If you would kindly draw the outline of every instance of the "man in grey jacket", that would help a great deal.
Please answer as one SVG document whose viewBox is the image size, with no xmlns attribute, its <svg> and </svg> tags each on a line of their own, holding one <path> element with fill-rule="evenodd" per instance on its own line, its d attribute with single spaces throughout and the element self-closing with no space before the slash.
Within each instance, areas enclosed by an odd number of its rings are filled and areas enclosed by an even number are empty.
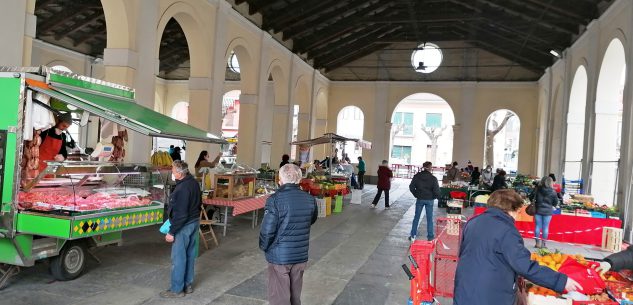
<svg viewBox="0 0 633 305">
<path fill-rule="evenodd" d="M 426 210 L 427 232 L 427 240 L 434 240 L 433 213 L 433 209 L 434 201 L 440 197 L 439 183 L 436 177 L 431 173 L 432 167 L 432 163 L 427 161 L 423 165 L 423 170 L 414 176 L 409 186 L 410 191 L 417 200 L 416 203 L 415 215 L 412 226 L 409 238 L 410 242 L 416 238 L 421 213 L 423 208 Z"/>
<path fill-rule="evenodd" d="M 267 200 L 259 238 L 259 247 L 265 254 L 268 264 L 268 295 L 269 305 L 301 305 L 300 297 L 302 288 L 302 280 L 308 259 L 310 231 L 310 227 L 317 219 L 318 213 L 315 198 L 300 189 L 298 184 L 302 177 L 301 169 L 293 164 L 287 164 L 280 168 L 279 174 L 281 187 L 271 196 Z"/>
</svg>

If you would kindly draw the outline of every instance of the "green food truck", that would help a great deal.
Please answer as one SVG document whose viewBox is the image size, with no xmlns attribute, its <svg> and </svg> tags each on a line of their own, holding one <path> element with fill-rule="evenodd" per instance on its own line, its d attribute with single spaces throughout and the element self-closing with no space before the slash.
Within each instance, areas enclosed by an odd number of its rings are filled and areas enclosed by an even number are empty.
<svg viewBox="0 0 633 305">
<path fill-rule="evenodd" d="M 74 74 L 56 71 L 46 67 L 21 68 L 0 66 L 0 98 L 2 105 L 0 118 L 0 289 L 23 267 L 33 266 L 37 260 L 49 259 L 51 274 L 58 280 L 70 280 L 79 276 L 85 268 L 88 248 L 118 244 L 122 241 L 122 231 L 162 223 L 167 193 L 166 181 L 170 171 L 160 170 L 149 164 L 85 160 L 39 160 L 47 149 L 40 133 L 55 125 L 54 115 L 70 114 L 82 126 L 94 121 L 116 124 L 124 133 L 119 132 L 116 136 L 124 139 L 128 129 L 147 136 L 170 138 L 221 144 L 227 143 L 220 138 L 134 103 L 134 89 Z M 111 145 L 103 151 L 114 149 Z"/>
</svg>

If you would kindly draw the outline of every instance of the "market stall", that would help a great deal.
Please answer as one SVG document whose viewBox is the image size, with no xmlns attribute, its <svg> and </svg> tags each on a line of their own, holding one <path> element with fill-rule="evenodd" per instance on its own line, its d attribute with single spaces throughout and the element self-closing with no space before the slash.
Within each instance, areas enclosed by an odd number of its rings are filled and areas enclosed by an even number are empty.
<svg viewBox="0 0 633 305">
<path fill-rule="evenodd" d="M 262 173 L 250 167 L 238 163 L 234 163 L 229 167 L 225 167 L 221 165 L 213 169 L 214 173 L 213 191 L 209 193 L 207 198 L 203 199 L 203 204 L 217 207 L 224 211 L 221 218 L 221 222 L 213 224 L 223 227 L 223 236 L 226 236 L 227 228 L 229 226 L 228 219 L 229 208 L 232 209 L 232 217 L 252 212 L 252 228 L 257 227 L 259 209 L 263 209 L 267 198 L 276 190 L 276 186 L 268 179 L 259 180 L 258 178 Z M 265 176 L 269 179 L 275 177 Z"/>
<path fill-rule="evenodd" d="M 549 240 L 572 243 L 601 246 L 602 240 L 603 228 L 609 227 L 622 228 L 622 221 L 618 219 L 612 219 L 585 217 L 581 216 L 561 215 L 553 215 L 549 228 Z M 524 238 L 534 238 L 534 222 L 529 220 L 523 220 L 521 221 L 515 221 L 515 226 Z M 488 208 L 484 207 L 475 207 L 474 215 L 482 214 Z"/>
<path fill-rule="evenodd" d="M 364 149 L 371 149 L 372 143 L 364 140 L 358 139 L 347 138 L 333 133 L 327 133 L 322 136 L 317 138 L 307 140 L 292 142 L 291 145 L 307 146 L 309 147 L 311 146 L 328 144 L 330 149 L 329 155 L 331 159 L 334 152 L 334 148 L 337 143 L 350 142 L 356 142 L 358 146 Z M 335 171 L 330 161 L 328 165 L 328 172 L 331 176 Z"/>
<path fill-rule="evenodd" d="M 57 280 L 69 280 L 78 277 L 85 267 L 87 248 L 121 243 L 123 231 L 164 222 L 165 178 L 152 165 L 140 163 L 83 162 L 40 160 L 42 140 L 39 135 L 42 130 L 54 125 L 41 124 L 54 114 L 76 112 L 84 125 L 91 118 L 103 119 L 148 136 L 166 137 L 213 143 L 225 142 L 210 134 L 143 107 L 134 102 L 134 91 L 129 88 L 77 75 L 51 70 L 45 67 L 33 68 L 21 68 L 1 67 L 0 72 L 0 92 L 4 110 L 0 115 L 1 180 L 0 227 L 0 288 L 22 267 L 33 266 L 37 260 L 50 258 L 50 271 Z M 119 161 L 125 154 L 122 143 L 127 134 L 119 132 L 113 139 L 111 160 Z"/>
</svg>

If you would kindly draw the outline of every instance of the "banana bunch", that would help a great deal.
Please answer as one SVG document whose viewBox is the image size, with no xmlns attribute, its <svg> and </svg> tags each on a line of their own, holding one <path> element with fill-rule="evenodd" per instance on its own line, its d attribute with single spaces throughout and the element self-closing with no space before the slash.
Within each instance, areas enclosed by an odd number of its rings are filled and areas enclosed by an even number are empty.
<svg viewBox="0 0 633 305">
<path fill-rule="evenodd" d="M 173 162 L 173 161 L 171 157 L 168 152 L 164 151 L 156 151 L 151 157 L 151 161 L 152 165 L 160 167 L 165 166 L 171 166 Z"/>
</svg>

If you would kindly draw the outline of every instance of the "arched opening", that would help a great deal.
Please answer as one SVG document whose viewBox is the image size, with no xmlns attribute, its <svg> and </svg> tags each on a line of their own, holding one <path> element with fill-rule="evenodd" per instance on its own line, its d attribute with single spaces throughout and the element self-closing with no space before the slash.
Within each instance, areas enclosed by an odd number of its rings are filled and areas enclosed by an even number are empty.
<svg viewBox="0 0 633 305">
<path fill-rule="evenodd" d="M 399 103 L 392 114 L 390 140 L 390 163 L 397 165 L 416 165 L 420 166 L 426 161 L 431 161 L 434 165 L 445 164 L 452 162 L 453 140 L 453 131 L 452 127 L 455 123 L 454 114 L 449 104 L 442 98 L 436 95 L 427 93 L 416 93 L 405 98 Z"/>
<path fill-rule="evenodd" d="M 171 117 L 184 123 L 188 123 L 189 106 L 189 102 L 179 101 L 181 102 L 176 103 L 171 112 Z"/>
<path fill-rule="evenodd" d="M 107 41 L 106 20 L 101 0 L 85 0 L 83 1 L 36 1 L 35 6 L 35 14 L 37 18 L 36 34 L 36 38 L 45 42 L 94 57 L 102 57 Z"/>
<path fill-rule="evenodd" d="M 520 131 L 520 119 L 514 112 L 506 109 L 497 110 L 488 116 L 485 127 L 485 139 L 484 166 L 490 165 L 494 168 L 501 168 L 505 170 L 509 173 L 516 173 L 518 166 L 519 151 Z"/>
<path fill-rule="evenodd" d="M 353 106 L 347 106 L 339 111 L 337 118 L 337 134 L 348 138 L 361 139 L 363 138 L 364 126 L 364 113 L 359 107 Z M 362 149 L 358 147 L 355 142 L 346 142 L 343 148 L 343 153 L 346 153 L 352 162 L 356 162 L 357 158 L 362 156 Z"/>
<path fill-rule="evenodd" d="M 564 169 L 563 174 L 565 180 L 572 181 L 576 181 L 581 179 L 584 140 L 585 114 L 587 94 L 587 73 L 584 66 L 580 66 L 576 71 L 571 88 L 567 117 L 566 139 Z"/>
<path fill-rule="evenodd" d="M 69 68 L 63 65 L 55 65 L 50 68 L 52 69 L 61 72 L 72 73 L 72 70 Z"/>
<path fill-rule="evenodd" d="M 239 134 L 240 110 L 240 100 L 239 102 L 241 91 L 239 90 L 233 90 L 224 94 L 222 102 L 222 114 L 223 118 L 222 123 L 222 137 L 231 144 L 223 146 L 223 154 L 233 160 L 237 155 L 237 149 Z"/>
<path fill-rule="evenodd" d="M 184 32 L 181 26 L 176 19 L 172 18 L 167 22 L 160 41 L 159 58 L 159 77 L 164 79 L 173 80 L 187 80 L 190 76 L 190 56 L 188 43 Z"/>
<path fill-rule="evenodd" d="M 621 137 L 622 131 L 623 91 L 625 85 L 626 61 L 624 47 L 619 39 L 613 39 L 609 45 L 605 53 L 600 70 L 598 81 L 595 109 L 595 122 L 593 158 L 592 165 L 590 191 L 597 203 L 612 206 L 617 200 L 617 194 L 616 189 L 619 166 Z"/>
</svg>

